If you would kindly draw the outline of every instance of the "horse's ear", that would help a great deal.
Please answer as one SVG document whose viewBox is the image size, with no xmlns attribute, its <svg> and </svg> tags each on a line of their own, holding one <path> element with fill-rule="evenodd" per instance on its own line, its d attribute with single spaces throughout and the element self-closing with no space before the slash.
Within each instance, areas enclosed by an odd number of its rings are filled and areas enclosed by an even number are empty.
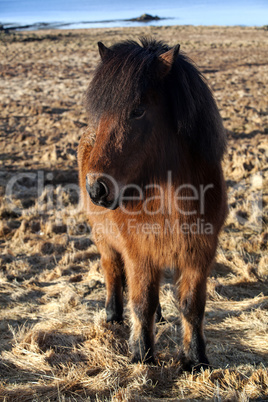
<svg viewBox="0 0 268 402">
<path fill-rule="evenodd" d="M 159 58 L 160 63 L 159 64 L 159 74 L 161 78 L 164 78 L 169 72 L 178 55 L 180 47 L 180 45 L 178 44 L 166 52 L 160 55 Z"/>
<path fill-rule="evenodd" d="M 107 48 L 102 42 L 98 42 L 99 53 L 102 60 L 102 61 L 108 56 L 113 54 L 111 53 L 113 53 L 111 49 Z"/>
</svg>

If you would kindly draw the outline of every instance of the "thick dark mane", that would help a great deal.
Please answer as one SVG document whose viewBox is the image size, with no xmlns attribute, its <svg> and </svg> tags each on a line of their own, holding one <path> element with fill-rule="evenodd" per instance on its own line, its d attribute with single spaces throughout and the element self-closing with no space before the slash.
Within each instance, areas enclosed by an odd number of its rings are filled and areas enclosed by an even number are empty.
<svg viewBox="0 0 268 402">
<path fill-rule="evenodd" d="M 170 111 L 170 118 L 173 120 L 175 131 L 186 139 L 193 153 L 202 154 L 206 160 L 213 161 L 221 159 L 225 149 L 225 134 L 219 113 L 212 95 L 202 75 L 190 60 L 183 54 L 179 54 L 169 74 L 163 79 L 159 78 L 158 70 L 159 56 L 171 48 L 161 42 L 142 38 L 141 45 L 134 41 L 125 41 L 110 47 L 111 51 L 97 68 L 86 94 L 87 108 L 91 116 L 97 120 L 104 114 L 115 114 L 122 117 L 122 121 L 128 116 L 133 108 L 139 104 L 148 89 L 155 89 L 162 92 L 160 96 L 164 96 Z"/>
</svg>

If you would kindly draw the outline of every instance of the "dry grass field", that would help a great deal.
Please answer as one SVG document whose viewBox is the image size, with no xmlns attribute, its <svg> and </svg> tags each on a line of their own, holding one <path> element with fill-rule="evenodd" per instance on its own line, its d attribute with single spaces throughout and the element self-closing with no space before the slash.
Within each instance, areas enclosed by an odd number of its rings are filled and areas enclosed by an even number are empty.
<svg viewBox="0 0 268 402">
<path fill-rule="evenodd" d="M 263 28 L 174 26 L 83 30 L 79 31 L 47 31 L 4 34 L 0 37 L 1 76 L 0 81 L 0 217 L 0 401 L 13 401 L 179 401 L 263 401 L 268 400 L 268 257 L 267 253 L 268 191 L 267 91 L 268 87 L 268 32 Z M 177 309 L 171 281 L 172 272 L 167 272 L 161 288 L 161 302 L 166 322 L 156 325 L 156 366 L 131 365 L 128 343 L 129 325 L 127 308 L 123 326 L 105 323 L 105 287 L 97 250 L 92 241 L 85 216 L 78 206 L 78 181 L 76 153 L 79 139 L 88 122 L 83 103 L 83 95 L 99 58 L 96 44 L 100 39 L 107 45 L 126 38 L 137 39 L 140 35 L 152 36 L 174 45 L 180 43 L 182 48 L 199 66 L 213 90 L 228 133 L 228 149 L 224 162 L 224 169 L 229 195 L 229 215 L 221 235 L 216 261 L 209 280 L 205 324 L 208 356 L 213 367 L 198 374 L 183 373 L 175 359 L 180 335 Z"/>
</svg>

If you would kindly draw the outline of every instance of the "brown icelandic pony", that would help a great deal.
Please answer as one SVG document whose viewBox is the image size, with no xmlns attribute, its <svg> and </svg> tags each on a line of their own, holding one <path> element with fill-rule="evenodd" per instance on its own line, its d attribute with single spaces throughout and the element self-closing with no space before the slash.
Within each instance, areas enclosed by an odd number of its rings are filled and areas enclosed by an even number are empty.
<svg viewBox="0 0 268 402">
<path fill-rule="evenodd" d="M 226 216 L 226 193 L 221 164 L 226 144 L 225 133 L 218 110 L 212 95 L 201 74 L 185 55 L 179 53 L 179 45 L 172 48 L 154 40 L 141 39 L 141 45 L 133 41 L 125 41 L 108 48 L 98 42 L 101 61 L 96 70 L 86 95 L 92 127 L 84 133 L 79 144 L 78 157 L 80 182 L 83 203 L 87 211 L 95 241 L 100 253 L 107 291 L 106 310 L 108 322 L 121 322 L 123 318 L 123 288 L 126 277 L 132 323 L 130 343 L 134 361 L 154 362 L 154 322 L 162 316 L 159 301 L 159 287 L 163 270 L 167 267 L 173 268 L 182 328 L 182 343 L 179 356 L 183 369 L 188 370 L 208 364 L 203 333 L 203 321 L 206 297 L 206 282 L 216 251 L 218 235 Z"/>
</svg>

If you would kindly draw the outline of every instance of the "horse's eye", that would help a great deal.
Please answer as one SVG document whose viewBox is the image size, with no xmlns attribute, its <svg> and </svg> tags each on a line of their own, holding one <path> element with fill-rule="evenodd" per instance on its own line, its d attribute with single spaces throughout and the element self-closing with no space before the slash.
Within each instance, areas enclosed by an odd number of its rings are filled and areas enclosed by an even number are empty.
<svg viewBox="0 0 268 402">
<path fill-rule="evenodd" d="M 145 113 L 145 111 L 146 111 L 144 107 L 139 107 L 132 110 L 130 117 L 133 119 L 139 119 L 143 117 Z"/>
</svg>

